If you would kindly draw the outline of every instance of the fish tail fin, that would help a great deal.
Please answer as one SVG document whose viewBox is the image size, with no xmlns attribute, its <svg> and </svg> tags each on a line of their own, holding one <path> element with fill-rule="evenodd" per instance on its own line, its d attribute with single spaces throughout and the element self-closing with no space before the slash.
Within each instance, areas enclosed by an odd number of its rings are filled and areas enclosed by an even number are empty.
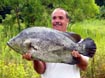
<svg viewBox="0 0 105 78">
<path fill-rule="evenodd" d="M 84 46 L 85 44 L 85 54 L 82 54 L 92 58 L 95 54 L 96 50 L 96 45 L 94 41 L 94 40 L 91 39 L 91 38 L 87 38 L 85 39 L 81 42 Z"/>
</svg>

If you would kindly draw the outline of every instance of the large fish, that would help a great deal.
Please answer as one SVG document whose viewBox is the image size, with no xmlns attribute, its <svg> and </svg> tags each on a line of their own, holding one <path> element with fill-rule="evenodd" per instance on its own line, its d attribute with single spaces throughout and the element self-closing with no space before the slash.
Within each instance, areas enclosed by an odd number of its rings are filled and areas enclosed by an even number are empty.
<svg viewBox="0 0 105 78">
<path fill-rule="evenodd" d="M 23 54 L 27 52 L 30 52 L 32 56 L 33 59 L 37 59 L 42 60 L 46 62 L 64 63 L 73 64 L 79 63 L 78 62 L 78 60 L 71 55 L 71 53 L 73 50 L 77 50 L 80 54 L 85 55 L 83 56 L 93 57 L 94 53 L 95 55 L 96 49 L 96 45 L 92 39 L 91 38 L 87 38 L 82 41 L 81 43 L 76 43 L 81 39 L 79 35 L 74 33 L 63 32 L 56 30 L 48 28 L 42 27 L 31 27 L 26 29 L 25 29 L 16 36 L 11 39 L 7 42 L 8 46 L 10 47 L 17 52 L 21 54 Z"/>
</svg>

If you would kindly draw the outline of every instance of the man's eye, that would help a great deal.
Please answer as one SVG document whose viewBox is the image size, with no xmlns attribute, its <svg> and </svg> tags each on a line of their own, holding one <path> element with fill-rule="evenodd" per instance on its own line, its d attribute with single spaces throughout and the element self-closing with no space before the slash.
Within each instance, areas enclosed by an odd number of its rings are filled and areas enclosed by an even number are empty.
<svg viewBox="0 0 105 78">
<path fill-rule="evenodd" d="M 60 17 L 58 18 L 62 20 L 64 18 L 62 16 L 58 16 Z"/>
<path fill-rule="evenodd" d="M 56 19 L 56 17 L 53 17 L 53 19 Z"/>
</svg>

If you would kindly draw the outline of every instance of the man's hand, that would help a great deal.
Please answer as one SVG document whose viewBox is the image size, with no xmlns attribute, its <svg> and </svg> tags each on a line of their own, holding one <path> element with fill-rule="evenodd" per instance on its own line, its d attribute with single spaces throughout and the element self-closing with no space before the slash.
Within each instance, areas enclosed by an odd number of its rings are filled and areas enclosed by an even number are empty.
<svg viewBox="0 0 105 78">
<path fill-rule="evenodd" d="M 86 69 L 88 65 L 88 60 L 85 58 L 87 57 L 80 54 L 78 53 L 80 52 L 73 50 L 75 51 L 71 51 L 73 52 L 71 53 L 74 57 L 78 59 L 79 63 L 76 65 L 82 70 L 86 70 Z"/>
<path fill-rule="evenodd" d="M 42 74 L 44 73 L 46 69 L 46 65 L 45 62 L 44 62 L 40 60 L 33 60 L 33 65 L 34 69 L 37 73 Z M 32 57 L 30 53 L 26 53 L 22 55 L 22 58 L 30 61 L 32 60 Z"/>
<path fill-rule="evenodd" d="M 71 56 L 75 56 L 73 57 L 80 59 L 81 58 L 81 54 L 78 53 L 80 52 L 73 50 L 71 54 L 73 55 Z"/>
<path fill-rule="evenodd" d="M 22 55 L 22 58 L 30 61 L 31 59 L 32 61 L 32 57 L 30 53 L 26 53 Z"/>
</svg>

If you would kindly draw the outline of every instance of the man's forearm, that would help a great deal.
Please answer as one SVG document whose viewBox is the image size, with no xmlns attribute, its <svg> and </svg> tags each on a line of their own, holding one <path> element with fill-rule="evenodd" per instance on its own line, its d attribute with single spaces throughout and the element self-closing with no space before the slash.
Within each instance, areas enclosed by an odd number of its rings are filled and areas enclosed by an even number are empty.
<svg viewBox="0 0 105 78">
<path fill-rule="evenodd" d="M 77 59 L 79 60 L 79 64 L 76 65 L 82 70 L 86 70 L 87 66 L 88 66 L 88 62 L 86 58 L 85 59 L 82 55 Z"/>
<path fill-rule="evenodd" d="M 45 62 L 38 60 L 34 60 L 33 62 L 33 66 L 35 71 L 40 74 L 43 74 L 44 73 L 46 69 L 46 65 Z"/>
</svg>

